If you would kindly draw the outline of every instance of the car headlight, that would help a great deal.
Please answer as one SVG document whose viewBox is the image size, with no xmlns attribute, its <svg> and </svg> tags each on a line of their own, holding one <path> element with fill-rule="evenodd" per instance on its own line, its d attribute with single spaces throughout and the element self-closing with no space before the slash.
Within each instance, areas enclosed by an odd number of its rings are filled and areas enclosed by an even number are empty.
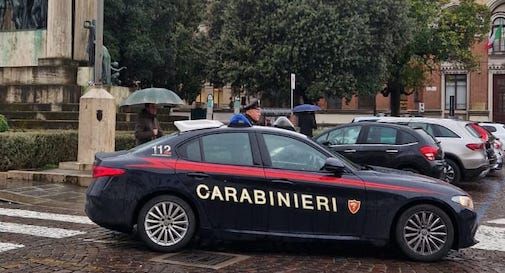
<svg viewBox="0 0 505 273">
<path fill-rule="evenodd" d="M 473 210 L 474 210 L 474 206 L 472 198 L 468 196 L 455 196 L 450 199 L 454 202 L 455 202 L 468 209 Z"/>
</svg>

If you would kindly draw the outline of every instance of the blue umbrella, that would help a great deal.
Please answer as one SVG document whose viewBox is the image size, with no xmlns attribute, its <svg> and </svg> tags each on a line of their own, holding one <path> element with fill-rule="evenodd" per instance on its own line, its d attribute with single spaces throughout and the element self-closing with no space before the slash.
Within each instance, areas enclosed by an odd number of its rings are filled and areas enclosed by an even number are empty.
<svg viewBox="0 0 505 273">
<path fill-rule="evenodd" d="M 305 112 L 313 112 L 321 110 L 322 109 L 318 106 L 309 104 L 303 104 L 294 107 L 293 110 L 294 113 Z"/>
</svg>

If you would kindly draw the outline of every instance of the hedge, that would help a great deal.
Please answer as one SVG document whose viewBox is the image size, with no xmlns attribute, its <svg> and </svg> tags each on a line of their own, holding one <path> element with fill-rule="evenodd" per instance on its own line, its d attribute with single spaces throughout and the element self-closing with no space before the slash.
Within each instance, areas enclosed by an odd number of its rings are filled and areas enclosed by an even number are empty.
<svg viewBox="0 0 505 273">
<path fill-rule="evenodd" d="M 0 134 L 0 171 L 4 171 L 12 169 L 39 169 L 49 165 L 56 165 L 60 162 L 71 161 L 76 161 L 77 157 L 78 143 L 78 135 L 76 130 L 60 131 L 42 131 L 20 132 L 8 132 Z M 126 150 L 135 146 L 135 140 L 132 132 L 116 132 L 116 150 Z"/>
<path fill-rule="evenodd" d="M 0 132 L 5 132 L 9 130 L 8 122 L 7 121 L 6 117 L 0 114 Z"/>
</svg>

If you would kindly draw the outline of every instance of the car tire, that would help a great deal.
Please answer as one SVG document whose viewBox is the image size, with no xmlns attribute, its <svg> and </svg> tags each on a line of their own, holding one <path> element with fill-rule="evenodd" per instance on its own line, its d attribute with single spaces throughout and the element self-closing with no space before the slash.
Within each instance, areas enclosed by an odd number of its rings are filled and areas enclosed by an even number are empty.
<svg viewBox="0 0 505 273">
<path fill-rule="evenodd" d="M 437 207 L 432 205 L 416 205 L 403 212 L 396 223 L 395 232 L 395 238 L 398 245 L 404 254 L 412 260 L 426 262 L 431 262 L 439 260 L 447 255 L 453 244 L 454 240 L 454 226 L 450 218 L 444 211 Z"/>
<path fill-rule="evenodd" d="M 451 159 L 446 159 L 447 164 L 445 178 L 446 176 L 446 181 L 452 184 L 455 184 L 460 182 L 461 178 L 461 170 L 459 166 L 456 162 Z"/>
<path fill-rule="evenodd" d="M 139 236 L 146 244 L 150 248 L 156 251 L 165 252 L 174 252 L 180 250 L 190 242 L 194 235 L 196 228 L 196 224 L 195 215 L 192 209 L 187 202 L 177 197 L 169 195 L 162 195 L 149 200 L 142 208 L 139 213 L 137 221 L 137 225 Z"/>
</svg>

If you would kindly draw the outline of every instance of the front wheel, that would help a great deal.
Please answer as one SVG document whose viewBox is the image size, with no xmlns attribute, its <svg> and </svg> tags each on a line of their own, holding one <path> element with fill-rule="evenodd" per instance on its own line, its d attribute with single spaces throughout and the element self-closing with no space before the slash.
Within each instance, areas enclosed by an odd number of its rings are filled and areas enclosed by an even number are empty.
<svg viewBox="0 0 505 273">
<path fill-rule="evenodd" d="M 438 260 L 446 256 L 448 252 L 451 248 L 454 240 L 454 228 L 451 220 L 447 214 L 442 210 L 432 205 L 418 205 L 406 210 L 400 217 L 396 225 L 395 233 L 396 240 L 401 250 L 410 258 L 417 261 L 430 262 Z"/>
<path fill-rule="evenodd" d="M 174 252 L 186 246 L 191 240 L 195 232 L 195 227 L 196 223 L 194 213 L 190 206 L 183 200 L 177 197 L 169 195 L 161 195 L 150 200 L 144 205 L 140 211 L 137 222 L 139 237 L 146 243 L 148 247 L 154 250 L 164 252 Z"/>
</svg>

